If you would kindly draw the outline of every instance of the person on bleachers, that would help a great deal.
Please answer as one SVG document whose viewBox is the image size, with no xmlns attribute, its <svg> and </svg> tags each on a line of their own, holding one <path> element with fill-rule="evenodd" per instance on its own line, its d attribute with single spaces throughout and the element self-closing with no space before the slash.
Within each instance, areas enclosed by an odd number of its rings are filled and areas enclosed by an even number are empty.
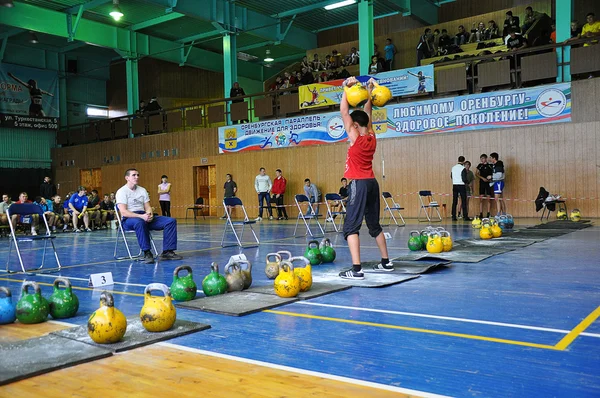
<svg viewBox="0 0 600 398">
<path fill-rule="evenodd" d="M 509 37 L 507 41 L 507 48 L 512 51 L 514 51 L 525 48 L 529 45 L 528 44 L 527 40 L 523 35 L 517 34 L 516 30 L 511 30 L 509 33 Z"/>
<path fill-rule="evenodd" d="M 371 58 L 371 63 L 369 67 L 369 75 L 371 75 L 379 73 L 383 71 L 383 66 L 379 63 L 377 55 L 373 55 Z"/>
<path fill-rule="evenodd" d="M 571 38 L 577 38 L 581 35 L 582 29 L 582 28 L 577 20 L 573 20 L 571 23 L 570 30 L 571 28 Z"/>
<path fill-rule="evenodd" d="M 521 31 L 524 35 L 535 22 L 541 18 L 544 14 L 538 12 L 533 10 L 531 6 L 528 6 L 526 9 L 525 23 L 522 25 Z"/>
<path fill-rule="evenodd" d="M 438 39 L 438 49 L 439 55 L 444 55 L 446 54 L 448 49 L 452 44 L 452 39 L 449 35 L 447 31 L 447 29 L 442 29 L 441 33 Z"/>
<path fill-rule="evenodd" d="M 465 29 L 463 25 L 458 26 L 458 31 L 454 38 L 454 43 L 456 46 L 460 46 L 464 44 L 469 42 L 470 34 Z"/>
<path fill-rule="evenodd" d="M 488 20 L 488 28 L 486 29 L 485 36 L 484 40 L 490 40 L 495 39 L 500 37 L 499 31 L 499 27 L 498 26 L 494 20 L 490 20 L 489 22 Z"/>
<path fill-rule="evenodd" d="M 431 49 L 432 47 L 432 57 L 439 56 L 439 44 L 440 30 L 436 28 L 433 32 L 431 43 L 432 43 Z"/>
<path fill-rule="evenodd" d="M 161 110 L 162 110 L 162 108 L 157 101 L 157 99 L 156 97 L 152 97 L 148 105 L 146 106 L 145 111 L 145 112 L 150 113 L 155 113 Z"/>
<path fill-rule="evenodd" d="M 596 20 L 594 13 L 591 12 L 587 14 L 586 19 L 587 23 L 583 27 L 580 34 L 576 37 L 577 39 L 581 38 L 585 38 L 600 37 L 600 21 Z M 599 41 L 594 41 L 591 43 L 587 43 L 583 45 L 587 47 L 593 44 L 597 44 Z"/>
<path fill-rule="evenodd" d="M 53 200 L 47 200 L 43 196 L 39 196 L 35 198 L 35 203 L 42 208 L 43 211 L 49 226 L 50 226 L 52 232 L 56 232 L 55 221 L 55 217 L 53 209 Z"/>
<path fill-rule="evenodd" d="M 504 22 L 503 32 L 502 37 L 506 37 L 510 34 L 510 30 L 514 30 L 519 33 L 520 31 L 520 22 L 519 17 L 514 17 L 512 11 L 508 11 L 506 14 L 506 18 Z"/>
<path fill-rule="evenodd" d="M 387 38 L 386 41 L 386 46 L 384 47 L 385 57 L 385 70 L 389 71 L 393 70 L 394 58 L 397 52 L 397 50 L 395 46 L 392 42 L 392 38 Z"/>
<path fill-rule="evenodd" d="M 430 42 L 429 38 L 431 35 L 431 28 L 426 28 L 423 35 L 421 35 L 418 44 L 416 48 L 417 52 L 417 66 L 421 66 L 421 60 L 430 57 L 432 49 L 430 47 Z"/>
<path fill-rule="evenodd" d="M 345 57 L 344 61 L 344 65 L 357 65 L 359 62 L 359 53 L 356 48 L 357 47 L 352 47 L 350 53 Z"/>
<path fill-rule="evenodd" d="M 3 194 L 2 197 L 2 202 L 0 202 L 0 225 L 8 225 L 8 219 L 7 215 L 6 210 L 12 203 L 10 196 L 7 194 Z"/>
<path fill-rule="evenodd" d="M 343 65 L 342 64 L 341 54 L 336 50 L 332 50 L 332 54 L 330 58 L 330 65 L 332 69 L 334 69 L 338 68 Z"/>
<path fill-rule="evenodd" d="M 319 58 L 319 56 L 318 54 L 314 54 L 313 60 L 311 66 L 313 71 L 325 70 L 325 68 L 323 64 Z"/>
<path fill-rule="evenodd" d="M 301 81 L 302 85 L 305 85 L 314 83 L 314 77 L 312 73 L 308 69 L 304 68 L 303 67 L 302 72 Z"/>
<path fill-rule="evenodd" d="M 308 57 L 306 56 L 304 56 L 302 61 L 301 64 L 301 68 L 306 68 L 308 70 L 312 69 L 310 62 L 308 61 Z"/>
<path fill-rule="evenodd" d="M 140 115 L 146 112 L 146 104 L 144 100 L 141 100 L 139 104 L 139 108 L 136 112 L 136 114 L 140 114 Z"/>
<path fill-rule="evenodd" d="M 300 72 L 296 72 L 295 86 L 298 87 L 302 85 L 302 73 Z"/>
<path fill-rule="evenodd" d="M 473 43 L 476 42 L 480 42 L 486 40 L 486 30 L 485 25 L 482 21 L 478 23 L 477 27 L 475 27 L 475 23 L 474 22 L 471 31 L 469 42 Z"/>
<path fill-rule="evenodd" d="M 71 196 L 68 203 L 68 210 L 71 216 L 73 223 L 73 231 L 77 233 L 84 231 L 89 232 L 93 232 L 89 227 L 89 215 L 87 211 L 88 205 L 88 198 L 86 195 L 86 188 L 82 186 L 79 186 L 78 191 Z M 82 226 L 81 231 L 78 227 L 78 220 L 83 219 L 85 230 Z"/>
</svg>

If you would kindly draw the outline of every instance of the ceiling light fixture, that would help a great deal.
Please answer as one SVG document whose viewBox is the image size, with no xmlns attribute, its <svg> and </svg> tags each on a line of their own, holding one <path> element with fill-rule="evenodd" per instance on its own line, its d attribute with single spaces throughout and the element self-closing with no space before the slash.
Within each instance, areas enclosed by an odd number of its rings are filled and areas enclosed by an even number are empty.
<svg viewBox="0 0 600 398">
<path fill-rule="evenodd" d="M 14 4 L 12 0 L 0 0 L 0 6 L 10 8 L 14 7 Z"/>
<path fill-rule="evenodd" d="M 272 58 L 270 49 L 267 49 L 266 52 L 265 59 L 264 57 L 264 62 L 273 62 L 274 60 L 274 58 Z"/>
<path fill-rule="evenodd" d="M 119 0 L 113 0 L 113 6 L 111 11 L 109 14 L 115 21 L 119 21 L 124 14 L 122 12 L 119 6 Z"/>
<path fill-rule="evenodd" d="M 323 8 L 326 10 L 331 10 L 342 7 L 354 4 L 356 3 L 356 0 L 346 0 L 340 2 L 328 5 Z"/>
<path fill-rule="evenodd" d="M 39 42 L 37 35 L 32 31 L 30 31 L 29 34 L 30 35 L 29 42 L 33 44 L 38 44 Z"/>
</svg>

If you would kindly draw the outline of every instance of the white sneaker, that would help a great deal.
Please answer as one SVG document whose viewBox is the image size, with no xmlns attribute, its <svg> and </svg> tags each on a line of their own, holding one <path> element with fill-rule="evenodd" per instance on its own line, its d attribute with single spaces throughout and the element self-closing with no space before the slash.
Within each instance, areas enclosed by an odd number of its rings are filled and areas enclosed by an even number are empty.
<svg viewBox="0 0 600 398">
<path fill-rule="evenodd" d="M 34 229 L 36 228 L 32 228 L 31 230 L 31 234 L 32 236 L 36 236 L 38 235 L 36 230 Z"/>
<path fill-rule="evenodd" d="M 273 216 L 269 216 L 269 220 L 273 220 L 275 218 Z"/>
<path fill-rule="evenodd" d="M 262 221 L 262 217 L 258 217 L 254 220 L 258 222 Z"/>
<path fill-rule="evenodd" d="M 328 222 L 333 222 L 333 218 L 331 217 L 329 217 L 325 220 Z"/>
</svg>

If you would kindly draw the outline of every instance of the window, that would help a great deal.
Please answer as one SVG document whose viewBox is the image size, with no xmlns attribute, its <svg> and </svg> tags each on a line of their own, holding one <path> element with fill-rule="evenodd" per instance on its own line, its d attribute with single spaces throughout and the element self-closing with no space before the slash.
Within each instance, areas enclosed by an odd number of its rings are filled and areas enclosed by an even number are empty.
<svg viewBox="0 0 600 398">
<path fill-rule="evenodd" d="M 99 118 L 108 118 L 109 116 L 109 112 L 108 108 L 103 108 L 91 106 L 87 106 L 86 112 L 88 117 Z"/>
</svg>

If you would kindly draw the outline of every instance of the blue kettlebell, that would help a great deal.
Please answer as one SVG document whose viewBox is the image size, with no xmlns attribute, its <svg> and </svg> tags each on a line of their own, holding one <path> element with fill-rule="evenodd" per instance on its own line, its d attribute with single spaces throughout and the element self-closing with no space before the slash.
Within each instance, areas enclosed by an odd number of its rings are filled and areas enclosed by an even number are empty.
<svg viewBox="0 0 600 398">
<path fill-rule="evenodd" d="M 14 322 L 16 318 L 16 314 L 15 305 L 12 301 L 12 295 L 10 289 L 6 287 L 0 287 L 0 292 L 3 292 L 5 295 L 5 297 L 0 297 L 0 324 L 9 324 Z"/>
</svg>

